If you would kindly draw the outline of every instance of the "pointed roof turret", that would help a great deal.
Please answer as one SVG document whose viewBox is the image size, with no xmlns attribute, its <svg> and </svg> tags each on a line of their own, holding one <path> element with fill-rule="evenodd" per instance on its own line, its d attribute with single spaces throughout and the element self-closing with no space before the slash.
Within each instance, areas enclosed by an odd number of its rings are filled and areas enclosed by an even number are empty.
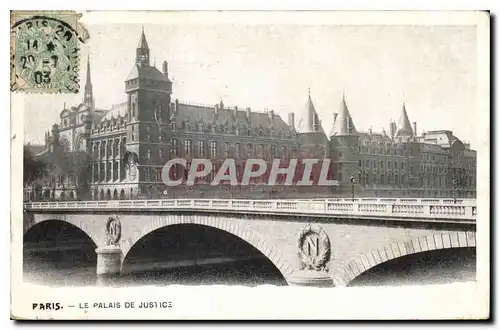
<svg viewBox="0 0 500 330">
<path fill-rule="evenodd" d="M 330 131 L 330 136 L 334 136 L 349 135 L 357 134 L 357 131 L 355 127 L 351 116 L 348 109 L 345 99 L 345 94 L 343 94 L 339 112 L 334 121 L 331 132 Z"/>
<path fill-rule="evenodd" d="M 94 106 L 94 101 L 92 84 L 91 80 L 90 63 L 90 57 L 88 54 L 87 64 L 86 81 L 84 91 L 84 98 L 83 102 L 89 106 L 91 108 L 95 107 Z"/>
<path fill-rule="evenodd" d="M 142 26 L 142 30 L 139 42 L 137 46 L 137 49 L 149 49 L 149 47 L 146 38 L 144 30 L 144 26 Z"/>
<path fill-rule="evenodd" d="M 92 85 L 91 81 L 90 64 L 90 55 L 88 55 L 87 64 L 86 81 L 86 89 L 87 87 Z"/>
<path fill-rule="evenodd" d="M 308 91 L 308 98 L 304 109 L 301 114 L 297 127 L 297 132 L 301 133 L 322 132 L 323 130 L 319 117 L 315 109 L 310 93 L 310 88 Z"/>
<path fill-rule="evenodd" d="M 147 43 L 144 31 L 144 27 L 142 27 L 142 30 L 140 38 L 138 45 L 136 49 L 136 64 L 141 67 L 149 67 L 150 65 L 150 50 Z"/>
<path fill-rule="evenodd" d="M 403 102 L 402 112 L 396 129 L 396 133 L 395 135 L 396 137 L 401 136 L 413 136 L 413 130 L 406 111 L 405 102 Z"/>
</svg>

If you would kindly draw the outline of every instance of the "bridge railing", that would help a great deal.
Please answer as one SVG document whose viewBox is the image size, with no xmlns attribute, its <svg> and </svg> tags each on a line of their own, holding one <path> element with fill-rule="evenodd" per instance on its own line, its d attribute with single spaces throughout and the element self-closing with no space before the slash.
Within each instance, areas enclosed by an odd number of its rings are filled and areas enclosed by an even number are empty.
<svg viewBox="0 0 500 330">
<path fill-rule="evenodd" d="M 244 213 L 249 211 L 280 214 L 289 213 L 325 215 L 332 216 L 339 215 L 410 218 L 427 219 L 446 219 L 469 220 L 475 221 L 477 214 L 476 204 L 475 200 L 462 200 L 458 203 L 450 204 L 442 200 L 406 199 L 388 200 L 378 199 L 374 201 L 365 199 L 361 200 L 344 199 L 300 200 L 251 200 L 229 199 L 162 199 L 158 200 L 124 200 L 90 201 L 42 202 L 24 203 L 25 209 L 30 210 L 37 210 L 52 209 L 59 210 L 63 209 L 86 210 L 92 209 L 115 210 L 144 209 L 162 209 L 167 210 L 171 209 L 196 210 L 212 212 L 217 211 L 227 211 L 239 213 Z"/>
</svg>

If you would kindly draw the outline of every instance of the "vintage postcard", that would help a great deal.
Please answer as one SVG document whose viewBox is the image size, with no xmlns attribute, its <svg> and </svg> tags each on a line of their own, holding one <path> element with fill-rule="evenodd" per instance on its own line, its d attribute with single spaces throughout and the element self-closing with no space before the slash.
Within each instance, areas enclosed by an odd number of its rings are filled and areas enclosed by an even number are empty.
<svg viewBox="0 0 500 330">
<path fill-rule="evenodd" d="M 11 124 L 11 319 L 174 319 L 181 320 L 204 319 L 484 319 L 489 317 L 490 208 L 489 89 L 490 73 L 489 12 L 330 12 L 36 11 L 12 11 L 10 48 Z"/>
</svg>

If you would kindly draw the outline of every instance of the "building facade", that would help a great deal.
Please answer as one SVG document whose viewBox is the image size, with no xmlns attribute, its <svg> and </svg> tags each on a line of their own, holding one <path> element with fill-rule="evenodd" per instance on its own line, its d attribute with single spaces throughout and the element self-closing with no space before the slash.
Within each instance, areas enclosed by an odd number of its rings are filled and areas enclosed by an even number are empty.
<svg viewBox="0 0 500 330">
<path fill-rule="evenodd" d="M 125 82 L 125 100 L 109 109 L 96 109 L 90 70 L 90 61 L 88 61 L 83 103 L 60 112 L 60 123 L 55 125 L 45 138 L 46 149 L 42 154 L 50 154 L 56 147 L 68 152 L 85 152 L 92 156 L 89 195 L 93 199 L 176 198 L 198 197 L 241 198 L 273 198 L 351 196 L 352 192 L 357 196 L 407 196 L 424 197 L 475 196 L 475 152 L 448 131 L 429 132 L 417 137 L 416 128 L 411 126 L 404 105 L 400 124 L 390 123 L 390 133 L 357 132 L 344 97 L 329 136 L 325 133 L 309 92 L 303 112 L 296 123 L 294 113 L 289 113 L 287 123 L 272 110 L 255 111 L 247 107 L 227 106 L 222 101 L 212 106 L 204 105 L 172 99 L 173 83 L 169 78 L 167 61 L 163 62 L 161 71 L 150 63 L 150 50 L 143 30 L 136 49 L 136 60 Z M 265 184 L 272 162 L 277 157 L 285 168 L 291 159 L 299 159 L 296 173 L 301 174 L 300 158 L 331 159 L 328 178 L 338 179 L 338 186 L 272 186 Z M 268 171 L 261 178 L 257 178 L 247 186 L 223 184 L 211 187 L 210 181 L 226 158 L 235 159 L 238 178 L 242 174 L 245 162 L 249 158 L 264 159 L 268 164 Z M 185 158 L 187 167 L 174 166 L 169 174 L 172 179 L 187 178 L 187 171 L 193 158 L 211 159 L 214 169 L 208 177 L 197 181 L 194 186 L 183 185 L 168 187 L 162 182 L 162 168 L 172 158 Z M 66 184 L 62 192 L 51 197 L 81 199 L 74 185 Z M 315 167 L 311 179 L 316 183 L 320 170 Z M 279 176 L 278 183 L 285 178 Z"/>
<path fill-rule="evenodd" d="M 340 113 L 335 116 L 334 125 L 330 135 L 332 146 L 332 154 L 337 154 L 336 171 L 335 176 L 341 184 L 340 190 L 344 193 L 350 188 L 354 188 L 356 195 L 379 197 L 409 197 L 440 198 L 449 197 L 476 198 L 476 151 L 470 149 L 470 145 L 461 141 L 450 131 L 444 130 L 424 132 L 418 136 L 416 121 L 411 126 L 405 104 L 403 104 L 398 125 L 394 122 L 389 123 L 389 132 L 374 133 L 371 129 L 366 132 L 357 131 L 344 99 L 343 98 Z"/>
</svg>

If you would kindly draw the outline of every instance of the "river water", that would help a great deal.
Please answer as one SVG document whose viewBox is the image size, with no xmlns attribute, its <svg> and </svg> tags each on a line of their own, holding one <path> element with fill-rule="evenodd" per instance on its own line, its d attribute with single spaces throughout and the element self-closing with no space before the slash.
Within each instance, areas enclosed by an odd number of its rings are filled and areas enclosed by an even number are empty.
<svg viewBox="0 0 500 330">
<path fill-rule="evenodd" d="M 149 261 L 133 265 L 131 273 L 123 274 L 114 278 L 97 277 L 95 264 L 84 260 L 70 259 L 54 258 L 50 261 L 43 258 L 33 258 L 27 255 L 24 264 L 24 280 L 31 283 L 59 287 L 86 286 L 112 286 L 116 287 L 129 286 L 155 285 L 162 286 L 174 284 L 189 285 L 212 285 L 217 284 L 254 286 L 263 284 L 280 285 L 286 285 L 285 281 L 266 261 L 259 258 L 252 258 L 240 260 L 233 260 L 229 258 L 215 258 L 196 265 L 188 261 L 179 263 L 160 261 Z M 463 249 L 456 251 L 450 250 L 446 252 L 434 255 L 419 255 L 408 257 L 403 260 L 394 260 L 373 268 L 361 275 L 352 282 L 349 286 L 385 286 L 438 284 L 474 281 L 476 272 L 475 268 L 476 259 L 474 250 Z"/>
<path fill-rule="evenodd" d="M 26 262 L 24 266 L 24 280 L 31 283 L 57 287 L 74 286 L 105 285 L 110 286 L 129 286 L 158 285 L 162 286 L 175 284 L 188 285 L 213 285 L 217 284 L 230 285 L 241 285 L 252 286 L 264 284 L 279 285 L 286 285 L 285 281 L 272 270 L 264 266 L 257 260 L 228 261 L 223 260 L 213 263 L 176 267 L 167 267 L 161 263 L 149 263 L 140 271 L 135 271 L 112 278 L 108 278 L 96 275 L 96 266 L 85 264 L 78 265 L 59 263 Z"/>
</svg>

